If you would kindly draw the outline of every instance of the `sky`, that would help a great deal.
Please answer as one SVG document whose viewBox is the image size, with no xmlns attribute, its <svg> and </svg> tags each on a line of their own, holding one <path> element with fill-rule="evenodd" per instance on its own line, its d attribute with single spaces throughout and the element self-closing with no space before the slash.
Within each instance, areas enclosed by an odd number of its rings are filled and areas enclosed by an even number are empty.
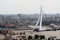
<svg viewBox="0 0 60 40">
<path fill-rule="evenodd" d="M 44 12 L 45 13 L 60 13 L 60 0 L 0 0 L 0 14 L 35 14 L 33 13 L 37 14 L 35 13 L 40 13 L 40 6 L 42 5 Z"/>
</svg>

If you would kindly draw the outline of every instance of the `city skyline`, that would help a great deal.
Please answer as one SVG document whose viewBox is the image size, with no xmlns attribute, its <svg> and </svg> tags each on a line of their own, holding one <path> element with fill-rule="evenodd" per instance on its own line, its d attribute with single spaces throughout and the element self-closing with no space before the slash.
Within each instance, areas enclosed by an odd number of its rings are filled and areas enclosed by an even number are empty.
<svg viewBox="0 0 60 40">
<path fill-rule="evenodd" d="M 0 0 L 0 14 L 20 14 L 18 13 L 24 14 L 26 14 L 30 13 L 28 14 L 40 13 L 40 5 L 44 6 L 43 7 L 44 12 L 47 13 L 54 13 L 52 14 L 56 13 L 60 13 L 60 5 L 59 7 L 60 3 L 60 0 Z"/>
</svg>

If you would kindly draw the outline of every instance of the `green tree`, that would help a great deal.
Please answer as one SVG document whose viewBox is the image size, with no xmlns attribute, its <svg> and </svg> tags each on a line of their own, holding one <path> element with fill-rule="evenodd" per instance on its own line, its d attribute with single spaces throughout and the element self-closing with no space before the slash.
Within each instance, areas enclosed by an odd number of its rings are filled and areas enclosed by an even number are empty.
<svg viewBox="0 0 60 40">
<path fill-rule="evenodd" d="M 29 35 L 28 38 L 28 40 L 32 40 L 33 39 L 32 36 Z"/>
<path fill-rule="evenodd" d="M 34 37 L 34 39 L 38 39 L 39 37 L 40 36 L 36 34 Z"/>
<path fill-rule="evenodd" d="M 45 39 L 45 36 L 44 35 L 40 35 L 40 39 Z"/>
</svg>

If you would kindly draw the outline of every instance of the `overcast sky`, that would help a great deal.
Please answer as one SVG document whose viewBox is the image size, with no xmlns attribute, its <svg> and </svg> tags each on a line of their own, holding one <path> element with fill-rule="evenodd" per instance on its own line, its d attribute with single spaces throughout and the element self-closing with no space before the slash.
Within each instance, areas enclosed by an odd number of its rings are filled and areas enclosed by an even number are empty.
<svg viewBox="0 0 60 40">
<path fill-rule="evenodd" d="M 29 14 L 39 13 L 40 11 L 40 5 L 42 4 L 44 12 L 47 13 L 58 13 L 56 12 L 60 13 L 60 0 L 0 0 L 0 14 L 18 14 L 16 13 L 26 14 L 31 13 Z"/>
</svg>

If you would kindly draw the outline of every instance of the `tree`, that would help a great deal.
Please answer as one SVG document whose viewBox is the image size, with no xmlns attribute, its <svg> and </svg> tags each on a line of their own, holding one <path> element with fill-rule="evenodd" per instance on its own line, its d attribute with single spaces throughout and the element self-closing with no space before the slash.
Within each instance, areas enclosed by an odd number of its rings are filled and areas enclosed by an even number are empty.
<svg viewBox="0 0 60 40">
<path fill-rule="evenodd" d="M 40 35 L 40 39 L 45 39 L 45 36 L 44 35 Z"/>
<path fill-rule="evenodd" d="M 32 36 L 29 35 L 28 38 L 28 40 L 32 40 Z"/>
<path fill-rule="evenodd" d="M 40 36 L 36 34 L 34 37 L 34 39 L 38 39 L 39 37 Z"/>
</svg>

